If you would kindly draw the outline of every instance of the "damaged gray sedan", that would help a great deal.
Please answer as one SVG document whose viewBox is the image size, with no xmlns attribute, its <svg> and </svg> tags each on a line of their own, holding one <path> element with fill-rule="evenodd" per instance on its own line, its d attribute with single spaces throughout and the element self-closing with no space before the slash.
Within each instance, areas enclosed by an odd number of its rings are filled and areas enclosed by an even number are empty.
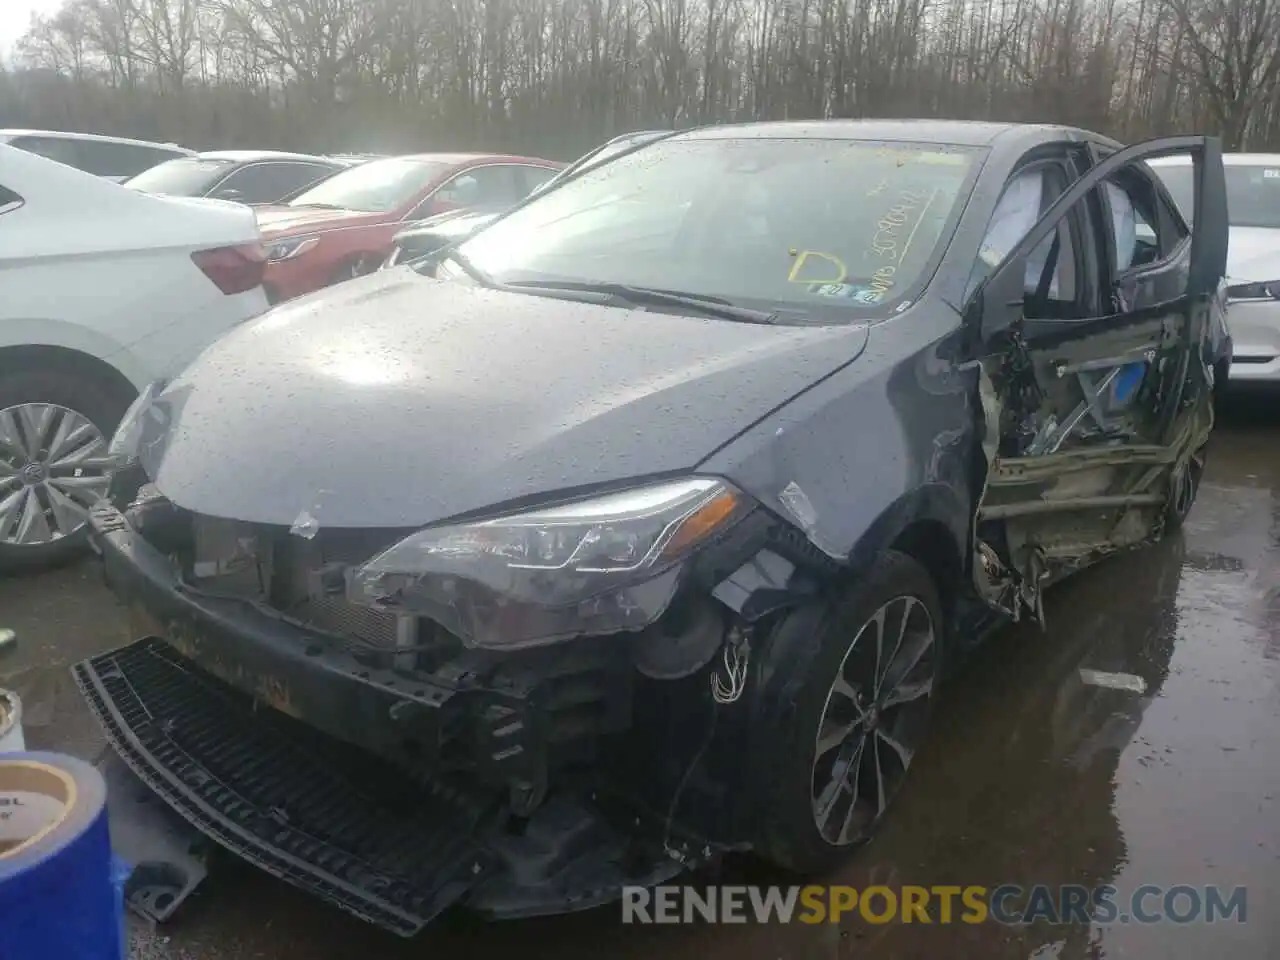
<svg viewBox="0 0 1280 960">
<path fill-rule="evenodd" d="M 108 582 L 134 613 L 138 642 L 76 666 L 79 685 L 121 756 L 166 802 L 210 836 L 287 880 L 404 936 L 453 903 L 505 918 L 587 908 L 735 849 L 799 871 L 823 870 L 873 834 L 906 778 L 946 672 L 996 624 L 1042 614 L 1045 586 L 1111 553 L 1151 542 L 1184 520 L 1195 498 L 1231 347 L 1223 320 L 1227 227 L 1220 143 L 1184 136 L 1127 147 L 1074 128 L 976 123 L 835 121 L 710 127 L 628 149 L 422 263 L 388 270 L 285 304 L 218 341 L 179 377 L 140 396 L 111 445 L 119 469 L 91 521 Z M 1188 154 L 1197 186 L 1190 228 L 1146 160 Z"/>
</svg>

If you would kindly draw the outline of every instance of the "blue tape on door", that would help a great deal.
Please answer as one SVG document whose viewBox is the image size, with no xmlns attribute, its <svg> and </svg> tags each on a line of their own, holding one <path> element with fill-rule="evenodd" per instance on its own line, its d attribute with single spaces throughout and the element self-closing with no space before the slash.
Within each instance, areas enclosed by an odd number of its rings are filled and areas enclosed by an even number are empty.
<svg viewBox="0 0 1280 960">
<path fill-rule="evenodd" d="M 1140 385 L 1145 373 L 1145 362 L 1135 362 L 1123 366 L 1113 383 L 1113 390 L 1112 395 L 1115 402 L 1122 404 L 1127 403 Z"/>
</svg>

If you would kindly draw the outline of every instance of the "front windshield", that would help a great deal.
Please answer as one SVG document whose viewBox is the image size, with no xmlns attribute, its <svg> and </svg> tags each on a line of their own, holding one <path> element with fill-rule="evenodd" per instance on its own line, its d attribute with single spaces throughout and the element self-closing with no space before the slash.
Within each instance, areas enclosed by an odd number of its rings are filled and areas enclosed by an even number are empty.
<svg viewBox="0 0 1280 960">
<path fill-rule="evenodd" d="M 371 213 L 391 212 L 413 201 L 423 190 L 448 169 L 448 164 L 437 161 L 428 161 L 405 158 L 393 158 L 368 162 L 336 174 L 291 200 L 289 206 L 300 207 L 316 206 L 338 208 Z"/>
<path fill-rule="evenodd" d="M 1235 227 L 1248 227 L 1280 229 L 1280 162 L 1272 164 L 1231 164 L 1224 167 L 1227 195 L 1229 225 Z M 1186 219 L 1190 222 L 1194 212 L 1194 167 L 1185 165 L 1156 165 L 1152 167 L 1164 183 Z"/>
<path fill-rule="evenodd" d="M 731 303 L 806 314 L 825 306 L 871 310 L 899 299 L 921 281 L 953 229 L 953 215 L 968 192 L 981 152 L 967 147 L 823 139 L 664 139 L 587 171 L 495 222 L 458 248 L 471 266 L 501 283 L 539 282 L 612 283 L 723 298 Z M 458 276 L 458 265 L 446 261 L 437 276 Z"/>
<path fill-rule="evenodd" d="M 232 167 L 232 161 L 227 159 L 191 158 L 180 158 L 163 162 L 144 171 L 125 181 L 126 186 L 147 192 L 177 196 L 201 196 Z"/>
</svg>

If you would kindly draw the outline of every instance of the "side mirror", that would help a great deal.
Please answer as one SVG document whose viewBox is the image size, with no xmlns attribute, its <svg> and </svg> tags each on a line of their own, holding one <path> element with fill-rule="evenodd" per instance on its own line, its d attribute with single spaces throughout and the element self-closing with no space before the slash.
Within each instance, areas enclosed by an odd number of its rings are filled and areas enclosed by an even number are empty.
<svg viewBox="0 0 1280 960">
<path fill-rule="evenodd" d="M 399 262 L 405 262 L 436 253 L 444 249 L 449 243 L 448 239 L 432 233 L 410 234 L 397 242 L 400 250 Z"/>
<path fill-rule="evenodd" d="M 985 345 L 1015 324 L 1022 315 L 1027 295 L 1025 289 L 1025 258 L 1020 256 L 1009 269 L 998 270 L 979 286 L 970 298 L 966 308 L 966 321 L 977 334 L 980 343 Z"/>
<path fill-rule="evenodd" d="M 447 209 L 447 205 L 441 201 L 434 198 L 429 198 L 423 202 L 405 218 L 406 222 L 416 222 L 429 219 L 439 213 L 443 212 Z"/>
</svg>

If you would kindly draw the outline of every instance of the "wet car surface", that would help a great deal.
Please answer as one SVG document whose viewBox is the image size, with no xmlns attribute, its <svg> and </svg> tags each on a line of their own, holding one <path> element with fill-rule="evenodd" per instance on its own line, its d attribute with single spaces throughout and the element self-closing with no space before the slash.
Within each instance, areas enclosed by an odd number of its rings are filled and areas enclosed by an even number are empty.
<svg viewBox="0 0 1280 960">
<path fill-rule="evenodd" d="M 913 766 L 912 781 L 881 833 L 824 882 L 866 885 L 1112 884 L 1125 891 L 1146 883 L 1248 887 L 1247 923 L 1119 925 L 1100 930 L 1047 926 L 868 924 L 854 918 L 838 925 L 621 927 L 616 905 L 578 916 L 489 925 L 452 913 L 415 940 L 401 941 L 316 902 L 242 863 L 219 857 L 208 880 L 170 923 L 153 931 L 134 925 L 135 956 L 179 960 L 297 956 L 324 960 L 364 955 L 393 959 L 457 953 L 466 946 L 495 955 L 596 958 L 604 941 L 613 957 L 761 958 L 954 956 L 996 958 L 1275 956 L 1280 944 L 1280 922 L 1269 909 L 1280 893 L 1280 445 L 1274 396 L 1234 404 L 1214 437 L 1205 480 L 1185 530 L 1154 546 L 1112 559 L 1049 592 L 1047 633 L 1030 623 L 1005 629 L 971 660 L 946 690 L 933 733 Z M 0 581 L 0 617 L 19 634 L 19 648 L 0 664 L 0 683 L 23 696 L 28 744 L 100 760 L 106 749 L 70 678 L 70 663 L 131 640 L 123 615 L 103 586 L 92 562 L 34 579 Z M 718 878 L 694 877 L 690 883 L 796 883 L 758 860 L 728 863 Z M 1084 684 L 1080 669 L 1137 675 L 1146 683 L 1144 695 Z"/>
</svg>

